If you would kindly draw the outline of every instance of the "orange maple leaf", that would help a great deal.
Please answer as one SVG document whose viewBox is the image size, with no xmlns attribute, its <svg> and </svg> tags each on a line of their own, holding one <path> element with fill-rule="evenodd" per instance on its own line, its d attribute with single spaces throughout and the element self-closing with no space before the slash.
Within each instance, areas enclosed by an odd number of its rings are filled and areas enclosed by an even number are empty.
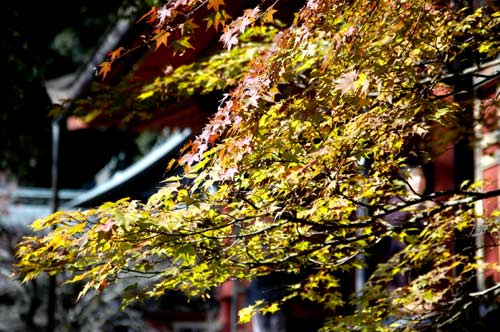
<svg viewBox="0 0 500 332">
<path fill-rule="evenodd" d="M 102 76 L 103 79 L 105 79 L 107 75 L 111 70 L 111 63 L 110 61 L 106 61 L 99 64 L 99 68 L 98 75 Z"/>
<path fill-rule="evenodd" d="M 147 19 L 146 21 L 147 23 L 151 23 L 155 21 L 157 17 L 157 9 L 154 5 L 149 11 L 140 18 L 138 19 L 136 23 L 138 23 L 142 21 L 143 20 Z"/>
<path fill-rule="evenodd" d="M 209 0 L 207 5 L 207 9 L 211 9 L 212 7 L 215 11 L 219 11 L 219 7 L 222 6 L 224 6 L 224 0 Z"/>
<path fill-rule="evenodd" d="M 123 47 L 119 47 L 119 48 L 113 51 L 108 52 L 108 56 L 110 56 L 112 61 L 119 57 L 124 50 L 124 48 Z"/>
<path fill-rule="evenodd" d="M 170 37 L 170 32 L 166 31 L 164 31 L 161 33 L 156 37 L 155 36 L 156 46 L 156 51 L 162 44 L 166 46 L 167 46 L 167 42 L 169 35 Z"/>
</svg>

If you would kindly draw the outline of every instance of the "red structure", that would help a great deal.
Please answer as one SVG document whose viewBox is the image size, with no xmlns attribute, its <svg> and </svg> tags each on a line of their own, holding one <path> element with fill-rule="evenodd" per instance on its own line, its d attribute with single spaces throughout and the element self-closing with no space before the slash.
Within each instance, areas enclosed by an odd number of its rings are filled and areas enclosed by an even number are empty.
<svg viewBox="0 0 500 332">
<path fill-rule="evenodd" d="M 488 80 L 484 78 L 497 75 L 500 70 L 500 61 L 497 59 L 484 65 L 480 72 L 484 77 L 474 80 L 474 101 L 473 105 L 475 118 L 481 119 L 475 129 L 475 133 L 477 140 L 474 153 L 475 169 L 475 174 L 476 180 L 482 180 L 484 191 L 500 189 L 500 141 L 499 114 L 500 110 L 495 102 L 498 98 L 500 91 L 500 83 L 498 79 L 492 80 Z M 490 233 L 478 240 L 478 255 L 486 262 L 500 262 L 500 257 L 499 234 L 492 234 Z M 478 285 L 480 290 L 495 283 L 500 282 L 500 273 L 488 271 L 480 271 Z M 493 211 L 497 209 L 499 204 L 498 197 L 493 197 L 484 200 L 478 204 L 478 211 L 482 212 L 486 217 L 490 216 Z M 479 229 L 483 225 L 476 225 Z"/>
</svg>

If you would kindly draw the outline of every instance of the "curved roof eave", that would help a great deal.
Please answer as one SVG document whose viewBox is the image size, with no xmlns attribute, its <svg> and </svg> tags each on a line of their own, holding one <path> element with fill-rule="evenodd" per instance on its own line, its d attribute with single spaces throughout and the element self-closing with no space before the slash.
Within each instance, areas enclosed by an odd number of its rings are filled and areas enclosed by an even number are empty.
<svg viewBox="0 0 500 332">
<path fill-rule="evenodd" d="M 135 181 L 136 182 L 140 179 L 141 175 L 144 175 L 153 168 L 159 166 L 164 168 L 168 159 L 173 157 L 188 140 L 191 136 L 191 130 L 187 128 L 182 131 L 176 132 L 162 144 L 154 149 L 141 159 L 124 170 L 116 174 L 104 183 L 80 195 L 74 199 L 68 202 L 61 207 L 63 209 L 72 209 L 80 207 L 86 207 L 99 204 L 109 199 L 119 198 L 120 192 L 122 197 L 127 196 L 128 193 L 123 190 L 123 188 Z"/>
<path fill-rule="evenodd" d="M 53 104 L 62 104 L 64 101 L 73 99 L 81 95 L 84 89 L 87 87 L 94 77 L 98 66 L 105 58 L 108 52 L 116 48 L 120 41 L 129 30 L 131 25 L 129 19 L 119 19 L 109 33 L 105 35 L 101 43 L 92 55 L 88 62 L 83 65 L 77 72 L 67 74 L 60 77 L 45 81 L 45 88 Z"/>
</svg>

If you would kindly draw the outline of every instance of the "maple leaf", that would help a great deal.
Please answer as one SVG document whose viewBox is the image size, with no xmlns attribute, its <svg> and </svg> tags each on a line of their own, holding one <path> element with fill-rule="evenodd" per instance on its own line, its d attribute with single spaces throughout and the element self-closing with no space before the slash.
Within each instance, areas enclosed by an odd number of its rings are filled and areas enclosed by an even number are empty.
<svg viewBox="0 0 500 332">
<path fill-rule="evenodd" d="M 227 169 L 222 175 L 223 178 L 228 179 L 234 179 L 235 174 L 237 174 L 239 172 L 237 168 L 236 167 L 232 167 L 232 168 Z"/>
<path fill-rule="evenodd" d="M 335 85 L 335 90 L 340 90 L 342 91 L 341 95 L 343 95 L 348 92 L 356 90 L 357 74 L 356 72 L 357 71 L 353 70 L 349 72 L 342 75 L 341 76 L 341 77 L 334 81 Z"/>
<path fill-rule="evenodd" d="M 104 232 L 106 233 L 110 231 L 115 223 L 114 222 L 112 219 L 108 219 L 105 223 L 101 224 L 96 228 L 97 232 Z"/>
<path fill-rule="evenodd" d="M 417 124 L 412 127 L 412 131 L 417 135 L 421 136 L 425 136 L 428 132 L 429 134 L 429 128 L 427 128 L 427 126 Z"/>
<path fill-rule="evenodd" d="M 229 114 L 226 112 L 220 112 L 216 117 L 217 122 L 215 123 L 213 128 L 220 128 L 224 129 L 225 128 L 229 125 L 231 124 L 231 122 Z"/>
<path fill-rule="evenodd" d="M 204 152 L 208 150 L 208 144 L 206 143 L 204 144 L 199 144 L 198 150 L 197 153 L 199 156 L 202 156 Z"/>
<path fill-rule="evenodd" d="M 252 17 L 244 16 L 238 20 L 236 26 L 242 34 L 245 31 L 246 27 L 252 23 L 253 23 L 253 20 L 250 18 Z"/>
<path fill-rule="evenodd" d="M 210 125 L 210 124 L 206 126 L 202 132 L 198 137 L 202 142 L 208 142 L 210 138 L 213 134 L 215 134 L 214 128 Z"/>
<path fill-rule="evenodd" d="M 157 9 L 154 5 L 148 12 L 139 18 L 136 22 L 137 23 L 141 22 L 142 20 L 146 20 L 146 23 L 151 23 L 155 21 L 157 16 Z"/>
<path fill-rule="evenodd" d="M 121 53 L 125 50 L 123 47 L 119 47 L 119 48 L 113 51 L 108 52 L 108 56 L 112 57 L 111 58 L 111 61 L 115 60 L 116 58 L 120 57 Z"/>
<path fill-rule="evenodd" d="M 233 45 L 237 45 L 238 43 L 238 39 L 235 35 L 235 31 L 228 29 L 220 38 L 220 39 L 224 44 L 225 47 L 230 50 L 231 49 Z"/>
<path fill-rule="evenodd" d="M 260 98 L 261 100 L 261 96 L 259 94 L 255 93 L 256 94 L 251 94 L 247 99 L 248 104 L 253 106 L 254 107 L 258 107 L 258 103 Z"/>
<path fill-rule="evenodd" d="M 200 157 L 198 153 L 188 153 L 181 157 L 181 158 L 179 161 L 179 163 L 185 165 L 190 166 L 195 162 L 200 160 Z"/>
<path fill-rule="evenodd" d="M 260 10 L 259 6 L 254 7 L 256 8 L 250 9 L 246 9 L 244 12 L 244 16 L 246 16 L 255 20 L 255 19 L 257 15 L 260 11 Z"/>
<path fill-rule="evenodd" d="M 213 25 L 215 30 L 218 30 L 220 26 L 224 26 L 225 22 L 224 21 L 224 16 L 220 13 L 222 12 L 217 12 L 214 19 Z"/>
<path fill-rule="evenodd" d="M 158 24 L 160 25 L 164 23 L 166 19 L 167 18 L 172 16 L 172 10 L 171 8 L 167 8 L 165 4 L 158 12 L 157 14 L 159 22 Z"/>
<path fill-rule="evenodd" d="M 99 68 L 98 75 L 102 76 L 103 79 L 105 79 L 107 75 L 111 70 L 111 63 L 110 61 L 106 61 L 99 64 Z"/>
<path fill-rule="evenodd" d="M 167 46 L 167 40 L 170 35 L 170 32 L 164 31 L 158 35 L 155 39 L 156 43 L 156 47 L 155 50 L 157 50 L 162 44 L 165 46 Z"/>
<path fill-rule="evenodd" d="M 224 0 L 209 0 L 207 5 L 207 9 L 214 9 L 214 11 L 219 11 L 219 7 L 222 6 L 224 6 Z"/>
<path fill-rule="evenodd" d="M 206 21 L 206 31 L 208 31 L 210 27 L 214 25 L 214 15 L 209 15 L 203 20 Z M 215 25 L 214 28 L 216 29 Z"/>
<path fill-rule="evenodd" d="M 182 32 L 182 35 L 191 34 L 195 29 L 199 28 L 199 25 L 194 22 L 192 21 L 194 20 L 189 19 L 184 23 L 179 25 L 180 28 Z"/>
<path fill-rule="evenodd" d="M 176 43 L 177 43 L 185 48 L 195 49 L 194 48 L 194 47 L 189 41 L 190 37 L 186 36 L 176 41 Z"/>
<path fill-rule="evenodd" d="M 273 15 L 278 11 L 271 7 L 265 11 L 263 16 L 262 18 L 263 22 L 273 23 L 274 22 L 274 18 Z"/>
<path fill-rule="evenodd" d="M 174 51 L 174 54 L 184 54 L 186 51 L 186 49 L 194 49 L 194 47 L 189 41 L 190 37 L 186 36 L 178 40 L 176 40 L 172 43 L 172 47 Z"/>
</svg>

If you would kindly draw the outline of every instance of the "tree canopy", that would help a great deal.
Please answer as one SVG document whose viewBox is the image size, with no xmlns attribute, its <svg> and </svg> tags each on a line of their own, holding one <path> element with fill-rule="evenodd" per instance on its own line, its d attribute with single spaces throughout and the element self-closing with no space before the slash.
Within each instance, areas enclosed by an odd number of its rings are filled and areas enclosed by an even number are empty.
<svg viewBox="0 0 500 332">
<path fill-rule="evenodd" d="M 152 26 L 149 42 L 155 47 L 170 46 L 180 53 L 192 47 L 190 37 L 207 29 L 217 29 L 224 49 L 190 65 L 174 68 L 144 87 L 132 105 L 143 111 L 140 105 L 154 99 L 164 102 L 218 90 L 224 93 L 218 109 L 200 134 L 169 167 L 183 169 L 183 175 L 167 178 L 160 189 L 145 202 L 124 199 L 84 211 L 61 211 L 31 224 L 39 234 L 25 238 L 18 248 L 17 275 L 28 281 L 43 272 L 73 271 L 71 282 L 84 281 L 83 295 L 90 289 L 104 290 L 108 284 L 130 276 L 150 277 L 149 287 L 124 292 L 124 303 L 158 296 L 169 290 L 180 290 L 191 296 L 209 296 L 213 289 L 230 278 L 249 279 L 279 271 L 307 276 L 288 286 L 286 294 L 276 303 L 257 303 L 240 311 L 240 319 L 245 322 L 257 311 L 274 312 L 286 301 L 299 297 L 322 305 L 328 314 L 323 331 L 422 331 L 428 326 L 444 328 L 463 318 L 470 306 L 481 299 L 468 288 L 477 269 L 499 269 L 476 260 L 474 245 L 455 246 L 456 241 L 474 241 L 478 219 L 488 232 L 498 231 L 494 216 L 481 215 L 474 207 L 477 201 L 500 194 L 496 191 L 484 192 L 480 184 L 469 182 L 445 192 L 419 192 L 412 188 L 408 170 L 416 160 L 427 165 L 471 129 L 459 127 L 466 108 L 453 97 L 463 93 L 454 89 L 451 81 L 469 73 L 456 64 L 470 59 L 470 67 L 498 57 L 500 12 L 487 6 L 474 10 L 455 3 L 424 1 L 309 0 L 289 15 L 289 22 L 277 19 L 287 8 L 288 1 L 242 2 L 249 5 L 237 16 L 225 10 L 234 2 L 219 0 L 175 0 L 153 8 L 140 19 Z M 344 277 L 363 266 L 363 259 L 381 242 L 390 239 L 401 241 L 407 246 L 386 262 L 377 265 L 361 292 L 350 297 L 345 295 Z M 418 271 L 408 284 L 388 293 L 387 285 L 399 272 Z M 126 50 L 119 48 L 100 66 L 100 74 L 106 76 Z M 405 213 L 405 221 L 396 225 L 388 220 L 396 213 Z"/>
</svg>

